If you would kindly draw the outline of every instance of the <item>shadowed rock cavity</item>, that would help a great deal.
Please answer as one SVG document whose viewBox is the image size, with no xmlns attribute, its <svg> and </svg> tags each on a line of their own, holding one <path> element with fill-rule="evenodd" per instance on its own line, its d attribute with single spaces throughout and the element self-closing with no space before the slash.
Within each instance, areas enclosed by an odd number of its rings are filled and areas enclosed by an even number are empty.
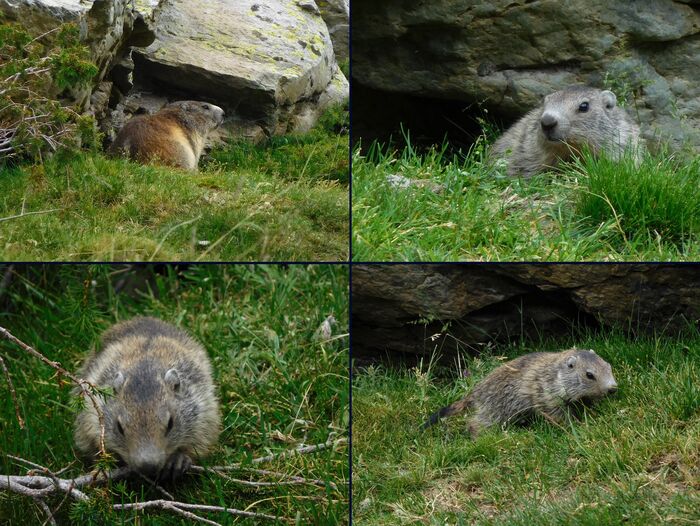
<svg viewBox="0 0 700 526">
<path fill-rule="evenodd" d="M 414 363 L 421 359 L 427 360 L 438 351 L 442 358 L 451 361 L 459 351 L 477 352 L 487 344 L 496 342 L 537 341 L 543 338 L 571 336 L 576 328 L 596 330 L 602 327 L 638 331 L 677 331 L 700 319 L 700 306 L 696 300 L 700 292 L 700 269 L 691 266 L 651 264 L 562 265 L 510 264 L 422 265 L 356 265 L 353 269 L 352 319 L 353 355 L 356 365 L 381 360 Z"/>
</svg>

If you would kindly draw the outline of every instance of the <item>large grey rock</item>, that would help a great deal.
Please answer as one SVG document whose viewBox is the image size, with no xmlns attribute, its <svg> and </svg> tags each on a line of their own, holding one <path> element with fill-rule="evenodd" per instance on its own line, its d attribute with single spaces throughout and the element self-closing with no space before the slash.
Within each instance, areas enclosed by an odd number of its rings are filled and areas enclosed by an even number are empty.
<svg viewBox="0 0 700 526">
<path fill-rule="evenodd" d="M 333 45 L 336 57 L 339 62 L 343 62 L 349 58 L 349 0 L 316 0 L 316 3 L 327 26 Z"/>
<path fill-rule="evenodd" d="M 612 2 L 605 0 L 575 0 L 564 2 L 557 0 L 440 0 L 421 2 L 354 0 L 352 4 L 353 34 L 353 79 L 373 89 L 470 102 L 483 102 L 492 109 L 515 118 L 537 105 L 542 96 L 575 82 L 603 87 L 605 77 L 618 94 L 627 89 L 633 90 L 636 99 L 628 101 L 640 118 L 645 138 L 667 139 L 677 147 L 687 145 L 700 150 L 700 5 L 696 2 L 681 3 L 670 0 L 647 0 Z"/>
<path fill-rule="evenodd" d="M 133 51 L 135 81 L 152 87 L 154 92 L 181 92 L 192 98 L 212 101 L 227 110 L 227 115 L 257 124 L 267 134 L 306 130 L 312 126 L 326 106 L 347 97 L 347 82 L 338 68 L 327 28 L 314 1 L 290 0 L 215 0 L 204 2 L 189 0 L 166 0 L 153 13 L 156 39 L 147 49 Z"/>
<path fill-rule="evenodd" d="M 49 31 L 61 23 L 70 22 L 79 22 L 81 18 L 92 6 L 92 1 L 70 0 L 0 0 L 0 11 L 10 20 L 22 23 L 25 27 L 32 28 L 40 32 Z"/>
<path fill-rule="evenodd" d="M 443 357 L 452 355 L 458 350 L 477 350 L 492 342 L 571 335 L 572 327 L 579 324 L 594 328 L 600 325 L 625 329 L 666 331 L 680 329 L 700 319 L 700 269 L 692 266 L 661 264 L 558 265 L 514 264 L 433 265 L 356 265 L 353 269 L 352 325 L 353 335 L 353 355 L 357 358 L 380 358 L 386 356 L 429 356 L 438 351 Z"/>
</svg>

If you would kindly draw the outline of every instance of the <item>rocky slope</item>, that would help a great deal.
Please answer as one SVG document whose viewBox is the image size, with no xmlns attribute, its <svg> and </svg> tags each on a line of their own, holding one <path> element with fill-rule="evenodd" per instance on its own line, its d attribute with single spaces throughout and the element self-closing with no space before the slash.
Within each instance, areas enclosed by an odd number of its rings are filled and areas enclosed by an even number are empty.
<svg viewBox="0 0 700 526">
<path fill-rule="evenodd" d="M 210 101 L 224 108 L 227 115 L 225 130 L 228 134 L 256 139 L 273 134 L 308 130 L 327 106 L 348 98 L 348 84 L 337 63 L 329 30 L 319 8 L 313 0 L 214 0 L 206 2 L 190 0 L 0 0 L 0 13 L 35 30 L 48 30 L 68 20 L 79 24 L 83 38 L 89 44 L 100 71 L 94 86 L 77 101 L 98 116 L 108 137 L 133 114 L 154 111 L 168 101 L 187 98 Z M 326 2 L 323 10 L 341 42 L 342 8 Z"/>
</svg>

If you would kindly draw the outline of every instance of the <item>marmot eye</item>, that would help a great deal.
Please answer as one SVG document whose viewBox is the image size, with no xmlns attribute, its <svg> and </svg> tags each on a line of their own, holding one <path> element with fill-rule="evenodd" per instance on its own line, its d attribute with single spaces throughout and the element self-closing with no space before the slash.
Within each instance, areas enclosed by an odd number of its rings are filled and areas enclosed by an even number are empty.
<svg viewBox="0 0 700 526">
<path fill-rule="evenodd" d="M 117 428 L 119 432 L 122 436 L 125 434 L 122 426 L 118 419 L 117 422 Z"/>
<path fill-rule="evenodd" d="M 172 415 L 170 417 L 167 425 L 167 429 L 166 434 L 172 430 L 174 424 Z"/>
<path fill-rule="evenodd" d="M 592 372 L 588 371 L 587 373 L 586 371 L 586 375 L 588 379 L 595 380 L 595 376 Z"/>
<path fill-rule="evenodd" d="M 211 107 L 207 104 L 204 104 L 204 109 L 205 109 L 209 110 L 210 108 Z"/>
<path fill-rule="evenodd" d="M 578 111 L 582 113 L 587 112 L 589 108 L 589 104 L 588 102 L 584 102 L 580 104 L 578 108 Z"/>
</svg>

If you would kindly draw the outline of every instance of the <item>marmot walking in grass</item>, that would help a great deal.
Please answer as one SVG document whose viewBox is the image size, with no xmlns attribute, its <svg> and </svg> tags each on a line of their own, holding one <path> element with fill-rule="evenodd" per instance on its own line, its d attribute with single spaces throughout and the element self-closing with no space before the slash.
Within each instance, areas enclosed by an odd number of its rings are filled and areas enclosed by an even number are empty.
<svg viewBox="0 0 700 526">
<path fill-rule="evenodd" d="M 438 422 L 440 418 L 450 416 L 470 409 L 474 412 L 469 423 L 470 434 L 475 438 L 483 428 L 498 424 L 503 425 L 522 421 L 536 414 L 557 422 L 563 421 L 567 404 L 580 401 L 594 401 L 617 391 L 617 385 L 610 366 L 592 350 L 571 349 L 556 353 L 537 352 L 524 355 L 501 365 L 474 387 L 468 396 L 442 409 L 429 417 L 422 427 L 422 430 Z"/>
<path fill-rule="evenodd" d="M 172 325 L 151 317 L 138 317 L 114 326 L 104 333 L 99 351 L 87 359 L 81 370 L 81 376 L 101 388 L 112 388 L 112 396 L 98 397 L 104 417 L 105 433 L 105 448 L 116 455 L 132 469 L 153 479 L 175 479 L 189 468 L 193 457 L 202 456 L 216 443 L 220 429 L 220 416 L 209 358 L 204 348 L 183 331 Z M 90 399 L 84 398 L 83 409 L 76 419 L 74 435 L 78 449 L 87 457 L 94 458 L 99 451 L 100 429 L 98 416 Z"/>
<path fill-rule="evenodd" d="M 616 105 L 617 101 L 614 92 L 583 86 L 573 86 L 546 96 L 542 105 L 528 113 L 512 126 L 494 144 L 490 153 L 492 158 L 508 160 L 508 175 L 528 177 L 556 166 L 561 161 L 570 160 L 573 155 L 587 145 L 594 154 L 604 151 L 613 159 L 619 159 L 626 149 L 631 147 L 634 158 L 638 161 L 641 145 L 639 128 L 624 110 Z"/>
<path fill-rule="evenodd" d="M 134 117 L 123 126 L 109 150 L 109 154 L 125 154 L 132 159 L 142 162 L 158 160 L 164 164 L 191 170 L 196 170 L 208 133 L 223 122 L 224 112 L 220 107 L 207 103 L 195 101 L 180 101 L 169 104 L 154 114 Z"/>
</svg>

